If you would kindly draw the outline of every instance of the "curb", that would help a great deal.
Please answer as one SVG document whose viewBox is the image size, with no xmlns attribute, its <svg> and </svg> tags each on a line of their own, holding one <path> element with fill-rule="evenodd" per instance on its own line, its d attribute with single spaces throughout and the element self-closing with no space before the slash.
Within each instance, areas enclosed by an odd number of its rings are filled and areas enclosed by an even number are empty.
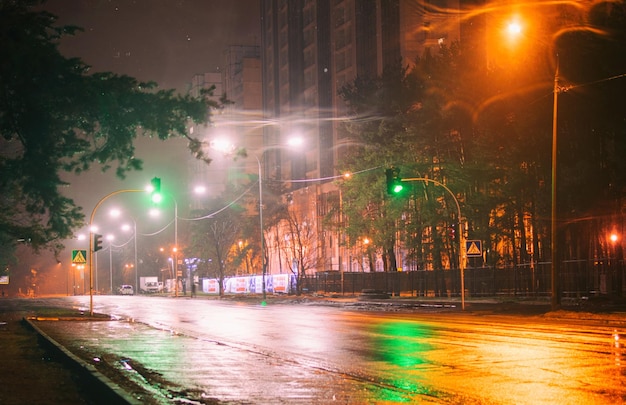
<svg viewBox="0 0 626 405">
<path fill-rule="evenodd" d="M 118 385 L 101 373 L 92 365 L 87 363 L 72 353 L 59 343 L 44 332 L 29 319 L 23 317 L 23 322 L 27 323 L 45 342 L 46 344 L 60 354 L 73 365 L 75 370 L 81 373 L 81 377 L 85 377 L 86 381 L 94 383 L 94 387 L 90 385 L 89 392 L 94 393 L 94 397 L 98 398 L 97 403 L 111 403 L 120 404 L 139 405 L 143 404 L 125 391 Z"/>
</svg>

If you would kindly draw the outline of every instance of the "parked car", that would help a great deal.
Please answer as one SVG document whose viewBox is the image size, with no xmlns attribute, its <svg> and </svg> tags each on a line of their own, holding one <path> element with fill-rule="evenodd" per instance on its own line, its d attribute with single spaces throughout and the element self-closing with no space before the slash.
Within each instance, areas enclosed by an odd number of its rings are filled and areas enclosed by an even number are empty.
<svg viewBox="0 0 626 405">
<path fill-rule="evenodd" d="M 119 288 L 119 294 L 122 295 L 134 295 L 134 291 L 133 286 L 129 285 L 121 285 Z"/>
</svg>

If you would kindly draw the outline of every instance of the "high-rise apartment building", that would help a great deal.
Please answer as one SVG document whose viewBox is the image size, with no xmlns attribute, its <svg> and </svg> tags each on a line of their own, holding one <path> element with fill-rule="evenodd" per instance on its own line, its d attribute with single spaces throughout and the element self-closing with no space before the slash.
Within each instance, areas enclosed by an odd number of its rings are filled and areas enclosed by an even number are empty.
<svg viewBox="0 0 626 405">
<path fill-rule="evenodd" d="M 258 173 L 256 159 L 233 161 L 233 157 L 221 149 L 227 144 L 235 148 L 244 148 L 254 153 L 262 148 L 262 134 L 259 124 L 262 118 L 261 109 L 261 66 L 258 46 L 233 45 L 226 48 L 223 55 L 224 65 L 218 72 L 201 74 L 193 77 L 189 94 L 198 97 L 201 91 L 214 87 L 214 100 L 218 101 L 224 94 L 228 100 L 228 104 L 221 111 L 214 111 L 211 127 L 194 127 L 190 129 L 194 136 L 205 142 L 207 149 L 206 154 L 213 160 L 210 164 L 194 158 L 189 159 L 189 173 L 191 193 L 191 209 L 202 209 L 207 198 L 219 196 L 225 191 L 227 184 L 236 182 L 246 173 Z M 203 189 L 203 194 L 194 194 L 199 189 Z"/>
<path fill-rule="evenodd" d="M 324 229 L 321 219 L 327 212 L 328 200 L 340 198 L 332 180 L 338 176 L 337 164 L 349 141 L 341 131 L 341 124 L 345 111 L 344 104 L 337 94 L 339 89 L 359 76 L 376 76 L 381 74 L 385 66 L 401 62 L 406 65 L 412 64 L 425 48 L 439 45 L 460 39 L 459 0 L 261 0 L 261 52 L 263 87 L 263 108 L 265 119 L 273 124 L 264 127 L 263 139 L 266 151 L 263 156 L 264 177 L 282 181 L 290 189 L 289 200 L 305 223 L 316 224 L 315 250 L 317 257 L 316 270 L 351 270 L 347 255 L 342 249 L 341 235 Z M 292 136 L 303 137 L 305 149 L 296 151 L 284 147 Z"/>
<path fill-rule="evenodd" d="M 203 197 L 197 192 L 202 188 L 202 194 L 209 193 L 221 193 L 224 189 L 224 181 L 222 180 L 226 175 L 226 168 L 221 165 L 214 165 L 208 166 L 204 161 L 191 157 L 187 159 L 189 187 L 189 196 L 190 208 L 194 210 L 202 208 L 202 201 Z M 202 91 L 208 90 L 214 87 L 213 100 L 218 101 L 223 91 L 223 85 L 222 74 L 220 71 L 194 75 L 189 87 L 188 94 L 194 97 L 200 97 Z M 210 128 L 193 126 L 189 129 L 191 136 L 203 139 L 208 135 Z"/>
</svg>

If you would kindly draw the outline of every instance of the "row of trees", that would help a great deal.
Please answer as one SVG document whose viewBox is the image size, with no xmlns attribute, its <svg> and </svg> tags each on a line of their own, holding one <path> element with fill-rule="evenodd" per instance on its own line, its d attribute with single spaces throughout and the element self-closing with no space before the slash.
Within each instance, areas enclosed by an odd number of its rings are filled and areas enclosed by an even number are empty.
<svg viewBox="0 0 626 405">
<path fill-rule="evenodd" d="M 457 220 L 454 202 L 442 187 L 421 182 L 410 183 L 408 192 L 400 197 L 386 195 L 384 169 L 396 165 L 403 177 L 425 177 L 446 184 L 459 199 L 469 238 L 483 240 L 488 251 L 487 264 L 496 266 L 551 261 L 550 230 L 550 196 L 554 80 L 558 62 L 559 76 L 557 196 L 558 208 L 558 242 L 563 248 L 558 259 L 592 259 L 607 256 L 609 232 L 622 232 L 626 166 L 623 158 L 626 145 L 626 114 L 623 108 L 623 95 L 626 90 L 626 8 L 623 2 L 599 4 L 577 20 L 568 19 L 569 28 L 561 31 L 554 44 L 559 59 L 539 56 L 549 54 L 541 43 L 530 49 L 527 57 L 485 63 L 484 53 L 456 44 L 425 54 L 411 70 L 399 65 L 387 68 L 381 77 L 358 79 L 343 88 L 341 93 L 354 117 L 345 128 L 357 145 L 341 161 L 340 170 L 362 173 L 340 183 L 343 203 L 329 215 L 329 225 L 337 225 L 346 232 L 348 246 L 367 235 L 389 271 L 396 268 L 395 250 L 399 243 L 408 253 L 407 262 L 417 269 L 433 269 L 457 267 L 458 247 L 452 242 L 449 229 Z M 377 166 L 381 170 L 363 171 Z"/>
</svg>

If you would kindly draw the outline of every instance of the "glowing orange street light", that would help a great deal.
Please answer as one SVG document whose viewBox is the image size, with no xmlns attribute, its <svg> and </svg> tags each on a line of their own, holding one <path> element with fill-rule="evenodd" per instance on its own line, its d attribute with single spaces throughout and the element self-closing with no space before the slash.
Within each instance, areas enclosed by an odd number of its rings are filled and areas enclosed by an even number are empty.
<svg viewBox="0 0 626 405">
<path fill-rule="evenodd" d="M 512 38 L 516 37 L 520 35 L 522 31 L 522 26 L 519 22 L 518 20 L 513 20 L 507 24 L 506 29 L 507 34 Z"/>
<path fill-rule="evenodd" d="M 551 220 L 550 229 L 551 268 L 551 309 L 557 310 L 561 303 L 559 291 L 558 250 L 557 229 L 557 171 L 558 121 L 558 95 L 561 90 L 559 83 L 559 61 L 558 54 L 556 54 L 556 66 L 554 75 L 553 90 L 552 125 L 551 177 L 551 210 L 550 214 Z M 521 35 L 524 29 L 519 16 L 514 16 L 505 27 L 506 34 L 510 41 L 514 41 Z"/>
</svg>

